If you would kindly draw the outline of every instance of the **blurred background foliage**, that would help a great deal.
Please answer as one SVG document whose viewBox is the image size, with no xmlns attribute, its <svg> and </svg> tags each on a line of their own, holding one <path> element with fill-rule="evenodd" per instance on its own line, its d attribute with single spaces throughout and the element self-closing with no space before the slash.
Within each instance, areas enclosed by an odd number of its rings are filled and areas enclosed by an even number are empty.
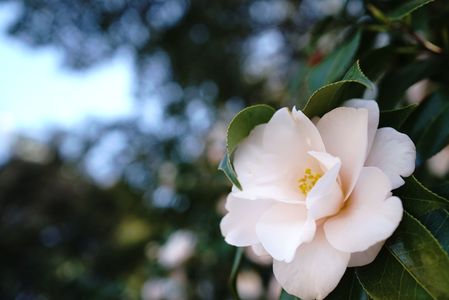
<svg viewBox="0 0 449 300">
<path fill-rule="evenodd" d="M 54 46 L 64 54 L 64 66 L 81 72 L 125 51 L 132 56 L 134 69 L 134 92 L 138 113 L 132 117 L 111 122 L 92 121 L 75 132 L 53 129 L 46 144 L 22 134 L 16 136 L 8 159 L 0 167 L 0 299 L 227 299 L 231 297 L 228 282 L 235 250 L 224 242 L 219 230 L 219 221 L 224 212 L 224 198 L 230 187 L 223 175 L 217 172 L 217 166 L 223 155 L 226 126 L 234 114 L 244 107 L 256 103 L 267 103 L 275 107 L 297 105 L 301 107 L 315 87 L 341 78 L 349 66 L 357 59 L 368 77 L 378 84 L 374 93 L 383 111 L 421 102 L 401 128 L 413 138 L 418 147 L 417 178 L 444 194 L 449 194 L 446 182 L 449 166 L 449 150 L 443 150 L 449 141 L 449 98 L 445 89 L 449 84 L 449 22 L 449 2 L 436 1 L 403 18 L 397 16 L 397 8 L 406 1 L 378 0 L 307 0 L 301 1 L 279 0 L 226 1 L 178 0 L 97 0 L 93 1 L 13 0 L 21 9 L 8 29 L 8 34 L 31 47 Z M 272 299 L 281 291 L 273 280 L 269 264 L 246 252 L 237 284 L 242 297 L 253 299 Z M 333 71 L 326 78 L 316 71 L 330 66 Z M 356 31 L 360 32 L 358 41 L 352 39 Z"/>
</svg>

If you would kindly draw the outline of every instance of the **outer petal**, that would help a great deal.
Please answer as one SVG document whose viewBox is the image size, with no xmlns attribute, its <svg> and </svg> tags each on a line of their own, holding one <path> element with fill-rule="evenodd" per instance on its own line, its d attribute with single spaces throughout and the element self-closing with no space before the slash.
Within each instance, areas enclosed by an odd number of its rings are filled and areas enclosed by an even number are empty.
<svg viewBox="0 0 449 300">
<path fill-rule="evenodd" d="M 307 218 L 307 213 L 306 209 L 303 205 L 299 205 L 282 203 L 279 203 L 274 205 L 261 216 L 256 227 L 257 236 L 266 251 L 276 260 L 290 262 L 293 258 L 297 247 L 304 242 L 312 240 L 315 233 L 315 222 Z"/>
<path fill-rule="evenodd" d="M 363 266 L 368 264 L 374 261 L 374 260 L 377 256 L 385 242 L 386 241 L 381 241 L 368 248 L 367 250 L 361 252 L 357 252 L 351 253 L 350 261 L 349 262 L 348 267 L 354 267 Z"/>
<path fill-rule="evenodd" d="M 236 197 L 232 192 L 227 199 L 226 208 L 228 212 L 221 221 L 220 226 L 222 234 L 225 238 L 226 242 L 232 245 L 240 247 L 253 245 L 259 243 L 259 242 L 256 232 L 256 224 L 260 217 L 275 201 L 269 200 L 250 200 Z"/>
<path fill-rule="evenodd" d="M 332 247 L 326 239 L 322 230 L 320 228 L 317 232 L 313 241 L 299 247 L 292 262 L 288 263 L 281 262 L 274 260 L 273 265 L 274 274 L 277 280 L 287 292 L 298 297 L 305 300 L 312 299 L 323 299 L 337 286 L 346 269 L 350 257 L 349 253 L 342 252 Z"/>
<path fill-rule="evenodd" d="M 317 220 L 324 217 L 332 215 L 338 212 L 343 204 L 343 194 L 338 183 L 338 176 L 341 166 L 340 158 L 334 157 L 327 153 L 310 151 L 309 154 L 315 157 L 323 166 L 325 173 L 317 182 L 310 192 L 308 194 L 306 198 L 306 205 L 309 211 L 309 215 L 314 219 Z"/>
<path fill-rule="evenodd" d="M 387 127 L 385 128 L 380 128 L 377 132 L 374 140 L 373 145 L 366 162 L 366 166 L 374 166 L 379 168 L 387 175 L 391 182 L 393 189 L 397 188 L 405 183 L 401 177 L 402 176 L 407 177 L 413 173 L 415 167 L 416 151 L 415 146 L 408 136 L 399 132 L 392 128 Z"/>
<path fill-rule="evenodd" d="M 234 155 L 234 167 L 243 189 L 239 196 L 252 199 L 261 198 L 267 198 L 287 202 L 297 202 L 304 199 L 304 195 L 297 189 L 297 180 L 306 168 L 318 170 L 319 166 L 314 159 L 306 153 L 310 150 L 319 150 L 324 148 L 320 135 L 312 122 L 299 112 L 290 113 L 286 107 L 276 112 L 267 124 L 256 126 L 249 135 L 238 147 Z"/>
<path fill-rule="evenodd" d="M 325 114 L 317 124 L 326 148 L 327 152 L 340 158 L 342 162 L 342 166 L 340 172 L 340 176 L 342 187 L 346 197 L 349 195 L 353 188 L 365 161 L 367 151 L 368 135 L 367 137 L 368 127 L 368 113 L 366 109 L 359 109 L 344 107 L 339 107 Z"/>
<path fill-rule="evenodd" d="M 380 115 L 379 108 L 377 102 L 373 100 L 359 99 L 353 99 L 346 101 L 343 105 L 348 107 L 359 108 L 364 108 L 368 110 L 368 148 L 368 153 L 371 148 L 379 123 L 379 113 Z"/>
<path fill-rule="evenodd" d="M 356 186 L 345 206 L 339 214 L 327 220 L 324 226 L 324 230 L 329 241 L 334 247 L 342 251 L 351 252 L 358 252 L 363 251 L 375 244 L 386 239 L 392 234 L 399 224 L 402 217 L 403 209 L 400 199 L 396 197 L 390 197 L 390 183 L 388 179 L 380 169 L 372 167 L 364 167 Z"/>
</svg>

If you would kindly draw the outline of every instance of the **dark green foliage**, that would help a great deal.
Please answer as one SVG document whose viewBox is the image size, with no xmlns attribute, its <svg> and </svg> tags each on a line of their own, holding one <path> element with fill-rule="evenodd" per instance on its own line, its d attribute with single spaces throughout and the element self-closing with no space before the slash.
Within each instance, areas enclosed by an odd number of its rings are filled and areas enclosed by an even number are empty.
<svg viewBox="0 0 449 300">
<path fill-rule="evenodd" d="M 11 35 L 33 46 L 52 45 L 63 52 L 65 66 L 79 70 L 89 68 L 127 49 L 132 51 L 136 73 L 136 103 L 142 112 L 147 112 L 147 99 L 155 97 L 162 116 L 157 128 L 147 128 L 139 118 L 108 124 L 91 124 L 80 137 L 74 133 L 55 134 L 49 145 L 51 159 L 37 164 L 17 155 L 0 167 L 0 299 L 139 299 L 145 282 L 170 278 L 183 281 L 185 299 L 228 299 L 235 291 L 238 266 L 257 271 L 266 290 L 272 274 L 270 267 L 256 265 L 239 252 L 233 268 L 234 249 L 223 242 L 218 225 L 223 214 L 222 201 L 230 187 L 224 176 L 216 171 L 224 146 L 216 135 L 241 108 L 257 104 L 231 123 L 228 151 L 220 166 L 233 184 L 239 186 L 231 162 L 234 149 L 255 125 L 269 121 L 275 107 L 298 105 L 310 117 L 322 115 L 351 97 L 360 97 L 366 93 L 377 100 L 382 110 L 380 125 L 393 127 L 408 134 L 417 145 L 418 156 L 416 177 L 407 178 L 404 186 L 392 193 L 401 197 L 406 211 L 403 222 L 372 265 L 347 270 L 339 286 L 329 295 L 330 299 L 446 299 L 448 294 L 448 252 L 447 179 L 434 176 L 426 167 L 426 160 L 449 144 L 449 97 L 447 92 L 449 61 L 449 3 L 445 1 L 415 1 L 350 0 L 331 16 L 313 9 L 312 1 L 281 1 L 287 10 L 275 17 L 272 1 L 67 1 L 22 1 L 21 13 L 8 30 Z M 118 131 L 126 137 L 126 150 L 114 157 L 114 163 L 123 165 L 115 185 L 105 188 L 92 181 L 83 168 L 103 136 Z M 157 250 L 179 229 L 191 230 L 197 237 L 194 255 L 177 268 L 164 267 L 158 260 Z M 421 80 L 430 82 L 423 101 L 408 103 L 410 87 Z M 81 150 L 75 157 L 64 156 L 64 142 L 73 137 Z M 254 62 L 252 55 L 272 46 L 273 39 L 281 41 L 273 53 Z M 179 15 L 167 13 L 166 3 L 177 5 Z M 440 187 L 439 196 L 420 184 Z M 168 202 L 158 202 L 159 193 L 169 193 Z M 200 149 L 195 155 L 188 151 L 191 144 Z M 256 43 L 265 34 L 269 34 L 268 42 Z M 281 299 L 297 299 L 282 291 Z"/>
<path fill-rule="evenodd" d="M 362 286 L 358 278 L 354 268 L 350 268 L 346 270 L 346 271 L 338 286 L 326 299 L 341 300 L 366 300 L 371 299 L 366 292 Z"/>
</svg>

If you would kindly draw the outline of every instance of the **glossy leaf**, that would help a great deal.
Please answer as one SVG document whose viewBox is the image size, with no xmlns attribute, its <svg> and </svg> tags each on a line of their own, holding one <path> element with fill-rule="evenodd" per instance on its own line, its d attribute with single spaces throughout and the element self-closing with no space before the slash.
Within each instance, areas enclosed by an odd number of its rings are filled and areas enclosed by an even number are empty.
<svg viewBox="0 0 449 300">
<path fill-rule="evenodd" d="M 438 68 L 438 64 L 437 60 L 420 61 L 409 64 L 402 68 L 399 68 L 387 74 L 381 81 L 379 85 L 378 103 L 382 110 L 391 109 L 395 108 L 398 103 L 402 100 L 407 89 L 414 84 L 423 79 L 429 78 Z"/>
<path fill-rule="evenodd" d="M 271 106 L 261 104 L 248 107 L 239 112 L 232 120 L 229 125 L 227 132 L 227 150 L 228 156 L 231 156 L 233 152 L 237 146 L 244 138 L 248 136 L 251 130 L 255 127 L 260 124 L 267 123 L 271 118 L 275 111 Z"/>
<path fill-rule="evenodd" d="M 433 2 L 433 0 L 409 0 L 411 1 L 407 1 L 403 4 L 393 10 L 386 13 L 384 14 L 391 20 L 397 20 L 401 19 L 410 14 L 414 11 L 427 4 L 431 2 Z"/>
<path fill-rule="evenodd" d="M 390 300 L 422 300 L 433 299 L 429 293 L 424 290 L 420 284 L 416 281 L 404 267 L 386 247 L 384 247 L 372 263 L 356 269 L 356 273 L 363 287 L 371 298 L 375 299 Z"/>
<path fill-rule="evenodd" d="M 398 228 L 393 236 L 387 243 L 387 247 L 408 273 L 412 275 L 423 288 L 436 299 L 445 299 L 449 294 L 449 256 L 444 250 L 432 234 L 416 219 L 404 211 L 403 218 Z"/>
<path fill-rule="evenodd" d="M 401 199 L 404 207 L 408 212 L 417 217 L 421 216 L 429 212 L 440 208 L 444 208 L 449 207 L 449 201 L 431 191 L 418 181 L 414 176 L 407 177 L 409 178 L 404 178 L 405 184 L 397 190 L 395 191 L 395 195 L 399 196 Z"/>
<path fill-rule="evenodd" d="M 440 112 L 445 110 L 449 107 L 449 103 L 448 99 L 438 92 L 436 92 L 422 102 L 418 107 L 412 114 L 409 119 L 404 125 L 404 129 L 407 134 L 417 143 L 419 139 L 424 133 L 428 127 Z"/>
<path fill-rule="evenodd" d="M 352 65 L 350 69 L 348 70 L 343 78 L 343 81 L 347 80 L 350 81 L 356 81 L 361 84 L 365 86 L 366 88 L 373 89 L 374 85 L 369 78 L 365 75 L 361 69 L 359 60 L 356 63 Z"/>
<path fill-rule="evenodd" d="M 380 116 L 379 128 L 384 127 L 391 127 L 396 129 L 400 129 L 401 127 L 410 115 L 417 107 L 417 105 L 413 104 L 409 105 L 401 108 L 390 110 L 381 111 Z"/>
<path fill-rule="evenodd" d="M 449 107 L 446 107 L 445 109 L 439 112 L 439 113 L 430 124 L 428 124 L 427 128 L 421 137 L 416 145 L 417 151 L 420 155 L 420 158 L 424 160 L 434 155 L 448 145 L 449 141 Z M 449 95 L 445 95 L 446 98 Z"/>
<path fill-rule="evenodd" d="M 227 153 L 225 153 L 225 154 L 219 165 L 218 169 L 222 171 L 226 176 L 231 183 L 239 189 L 242 190 L 241 185 L 237 178 L 237 176 Z"/>
<path fill-rule="evenodd" d="M 355 272 L 355 268 L 348 268 L 345 273 L 338 285 L 326 298 L 326 300 L 366 300 L 370 299 L 368 295 L 360 283 Z"/>
<path fill-rule="evenodd" d="M 325 58 L 325 60 L 311 70 L 308 76 L 309 87 L 309 91 L 311 92 L 315 91 L 324 85 L 325 85 L 340 79 L 351 65 L 360 43 L 361 33 L 357 32 L 351 40 L 346 44 L 338 47 L 336 51 Z"/>
<path fill-rule="evenodd" d="M 360 68 L 358 61 L 351 68 L 344 77 L 343 80 L 322 87 L 312 94 L 303 110 L 304 113 L 309 117 L 320 116 L 338 106 L 345 100 L 351 98 L 350 94 L 353 88 L 361 85 L 367 88 L 372 88 L 373 86 L 372 82 L 365 76 Z"/>
<path fill-rule="evenodd" d="M 420 220 L 438 241 L 443 249 L 449 254 L 449 214 L 448 210 L 443 209 L 439 209 L 431 212 L 421 217 Z"/>
<path fill-rule="evenodd" d="M 361 68 L 366 76 L 372 80 L 377 81 L 393 64 L 397 57 L 397 53 L 395 52 L 395 48 L 390 45 L 383 47 L 374 49 L 369 51 L 364 55 L 360 58 L 360 64 Z"/>
<path fill-rule="evenodd" d="M 440 151 L 443 148 L 449 143 L 449 122 L 447 122 L 449 115 L 449 92 L 441 90 L 432 95 L 421 104 L 418 107 L 403 126 L 404 132 L 408 134 L 415 143 L 419 159 L 418 164 Z"/>
<path fill-rule="evenodd" d="M 447 180 L 446 180 L 441 183 L 437 185 L 432 187 L 432 190 L 439 195 L 447 199 L 449 199 L 449 181 Z"/>
</svg>

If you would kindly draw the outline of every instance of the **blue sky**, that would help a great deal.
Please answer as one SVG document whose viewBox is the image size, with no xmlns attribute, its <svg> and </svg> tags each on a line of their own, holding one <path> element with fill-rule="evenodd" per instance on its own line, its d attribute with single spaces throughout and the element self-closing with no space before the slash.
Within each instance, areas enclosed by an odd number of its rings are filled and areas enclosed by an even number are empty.
<svg viewBox="0 0 449 300">
<path fill-rule="evenodd" d="M 85 120 L 89 118 L 94 118 L 102 120 L 111 120 L 133 115 L 132 79 L 131 58 L 125 55 L 121 55 L 114 58 L 86 71 L 78 72 L 66 69 L 61 66 L 61 54 L 55 49 L 50 47 L 38 48 L 31 48 L 17 40 L 6 35 L 6 28 L 20 9 L 18 5 L 0 4 L 0 140 L 0 162 L 5 155 L 14 135 L 19 132 L 26 135 L 42 138 L 49 128 L 58 127 L 68 129 L 74 129 Z"/>
</svg>

